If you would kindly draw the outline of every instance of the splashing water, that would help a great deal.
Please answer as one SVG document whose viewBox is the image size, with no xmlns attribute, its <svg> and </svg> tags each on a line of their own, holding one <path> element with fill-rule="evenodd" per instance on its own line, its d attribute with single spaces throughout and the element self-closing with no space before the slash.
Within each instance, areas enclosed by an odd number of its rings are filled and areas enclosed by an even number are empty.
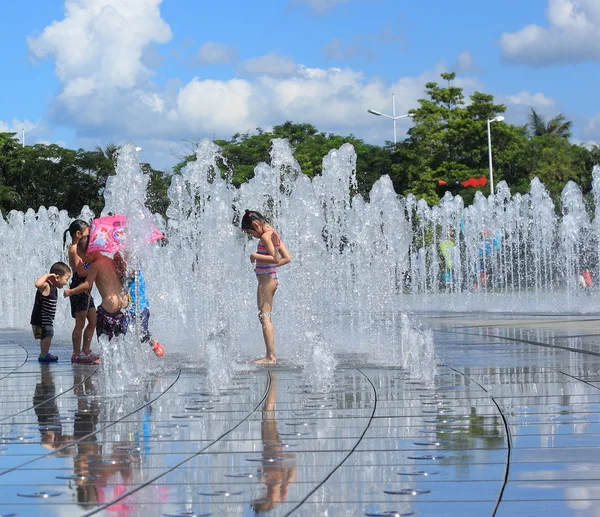
<svg viewBox="0 0 600 517">
<path fill-rule="evenodd" d="M 317 392 L 324 392 L 333 387 L 334 375 L 337 363 L 332 348 L 332 344 L 323 338 L 323 336 L 314 332 L 306 332 L 305 334 L 307 345 L 305 351 L 304 366 L 305 378 L 308 384 Z"/>
<path fill-rule="evenodd" d="M 107 182 L 104 213 L 113 212 L 127 216 L 129 264 L 144 271 L 151 314 L 150 331 L 166 348 L 168 357 L 183 357 L 206 365 L 210 389 L 217 389 L 231 378 L 233 365 L 262 355 L 264 347 L 256 306 L 256 281 L 249 255 L 258 244 L 238 229 L 241 215 L 246 208 L 260 211 L 270 219 L 292 254 L 293 262 L 281 269 L 273 314 L 277 356 L 316 373 L 316 378 L 327 379 L 339 358 L 357 353 L 381 364 L 399 364 L 419 377 L 430 378 L 436 368 L 432 334 L 421 327 L 409 311 L 426 310 L 595 310 L 598 295 L 580 296 L 575 279 L 583 267 L 590 269 L 595 280 L 600 278 L 600 225 L 597 204 L 592 221 L 579 187 L 570 182 L 563 191 L 560 216 L 542 183 L 534 178 L 529 194 L 511 196 L 507 184 L 500 182 L 496 194 L 487 198 L 478 192 L 472 206 L 465 208 L 461 198 L 447 194 L 436 207 L 395 193 L 389 176 L 382 176 L 372 187 L 368 201 L 356 194 L 356 154 L 349 144 L 330 151 L 323 161 L 323 174 L 311 180 L 302 173 L 287 141 L 273 140 L 270 164 L 257 164 L 254 177 L 237 189 L 219 172 L 224 160 L 217 145 L 205 139 L 196 147 L 196 160 L 187 164 L 179 175 L 174 175 L 168 193 L 170 201 L 166 221 L 145 209 L 148 176 L 142 173 L 133 144 L 124 145 L 118 157 L 117 174 Z M 64 211 L 41 207 L 38 211 L 12 212 L 0 220 L 0 308 L 3 327 L 26 328 L 33 298 L 33 281 L 58 259 L 66 259 L 61 237 L 71 220 Z M 139 341 L 139 328 L 109 346 L 107 366 L 122 372 L 123 381 L 141 378 L 152 354 Z M 67 303 L 60 303 L 56 322 L 57 338 L 68 341 L 72 325 Z M 149 244 L 144 236 L 155 226 L 167 236 L 166 242 Z M 593 171 L 593 199 L 600 199 L 600 167 Z M 92 215 L 86 206 L 79 217 L 90 220 Z M 129 354 L 151 354 L 147 362 Z"/>
</svg>

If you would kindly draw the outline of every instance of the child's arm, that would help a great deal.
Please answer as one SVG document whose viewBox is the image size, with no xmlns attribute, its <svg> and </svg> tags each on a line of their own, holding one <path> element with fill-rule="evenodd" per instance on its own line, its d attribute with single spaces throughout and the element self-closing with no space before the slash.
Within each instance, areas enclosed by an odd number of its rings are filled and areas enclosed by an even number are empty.
<svg viewBox="0 0 600 517">
<path fill-rule="evenodd" d="M 55 279 L 53 280 L 58 280 L 59 276 L 56 274 L 49 273 L 41 276 L 35 281 L 35 286 L 40 292 L 43 296 L 47 296 L 50 291 L 50 285 L 48 282 L 50 278 Z"/>
<path fill-rule="evenodd" d="M 97 268 L 95 264 L 92 265 L 85 281 L 75 288 L 71 289 L 64 289 L 64 297 L 67 297 L 86 292 L 91 290 L 97 275 Z"/>
<path fill-rule="evenodd" d="M 281 257 L 278 262 L 277 261 L 275 266 L 280 267 L 289 263 L 292 261 L 291 255 L 290 255 L 289 251 L 283 242 L 280 242 L 279 251 L 280 257 Z"/>
<path fill-rule="evenodd" d="M 79 277 L 86 278 L 87 272 L 83 267 L 83 262 L 77 253 L 77 249 L 76 246 L 70 246 L 68 252 L 69 263 L 72 271 L 76 272 Z"/>
<path fill-rule="evenodd" d="M 117 250 L 113 258 L 116 268 L 117 274 L 122 284 L 127 284 L 127 264 L 125 260 Z"/>
<path fill-rule="evenodd" d="M 272 241 L 272 232 L 267 233 L 269 234 L 264 234 L 259 238 L 264 245 L 268 254 L 269 255 L 264 255 L 257 252 L 253 252 L 250 257 L 253 264 L 256 261 L 273 264 L 278 264 L 279 260 L 278 254 Z"/>
</svg>

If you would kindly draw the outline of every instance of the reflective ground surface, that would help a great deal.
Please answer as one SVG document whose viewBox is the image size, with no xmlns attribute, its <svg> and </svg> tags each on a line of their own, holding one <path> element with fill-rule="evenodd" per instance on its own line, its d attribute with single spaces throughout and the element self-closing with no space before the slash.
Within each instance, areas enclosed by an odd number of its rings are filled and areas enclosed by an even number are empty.
<svg viewBox="0 0 600 517">
<path fill-rule="evenodd" d="M 519 315 L 443 315 L 426 317 L 426 326 L 434 327 L 439 364 L 434 385 L 426 385 L 399 369 L 369 367 L 366 358 L 341 356 L 333 390 L 318 394 L 307 385 L 302 371 L 278 367 L 249 369 L 236 376 L 231 385 L 216 394 L 205 392 L 203 372 L 176 369 L 115 396 L 102 395 L 102 381 L 94 366 L 71 365 L 67 348 L 52 349 L 64 360 L 52 365 L 38 365 L 35 343 L 22 333 L 0 331 L 0 516 L 69 516 L 74 515 L 137 516 L 361 516 L 595 516 L 600 515 L 600 329 L 594 317 Z"/>
</svg>

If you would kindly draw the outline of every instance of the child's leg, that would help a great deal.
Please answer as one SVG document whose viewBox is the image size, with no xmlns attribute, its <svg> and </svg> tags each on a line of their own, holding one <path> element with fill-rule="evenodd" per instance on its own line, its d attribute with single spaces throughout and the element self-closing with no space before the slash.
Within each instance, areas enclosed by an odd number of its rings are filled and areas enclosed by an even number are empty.
<svg viewBox="0 0 600 517">
<path fill-rule="evenodd" d="M 91 349 L 91 342 L 96 329 L 97 321 L 96 312 L 96 308 L 92 308 L 87 311 L 87 319 L 88 323 L 85 329 L 83 336 L 83 346 L 82 350 L 86 355 L 90 353 Z"/>
<path fill-rule="evenodd" d="M 275 364 L 277 361 L 275 353 L 274 334 L 274 329 L 271 317 L 273 305 L 273 300 L 277 285 L 276 281 L 269 275 L 259 275 L 258 280 L 257 295 L 258 315 L 261 323 L 266 350 L 265 358 L 254 361 L 259 364 Z"/>
<path fill-rule="evenodd" d="M 51 346 L 52 336 L 46 336 L 41 339 L 40 344 L 40 356 L 44 356 L 49 353 L 50 348 Z"/>
<path fill-rule="evenodd" d="M 140 339 L 142 343 L 145 343 L 152 340 L 151 335 L 149 331 L 149 318 L 150 316 L 149 309 L 145 309 L 141 311 L 139 316 L 141 331 Z"/>
<path fill-rule="evenodd" d="M 81 347 L 83 330 L 85 325 L 86 317 L 86 311 L 80 311 L 75 313 L 75 325 L 72 334 L 73 355 L 78 355 L 81 351 Z"/>
<path fill-rule="evenodd" d="M 149 329 L 149 320 L 150 314 L 149 309 L 145 309 L 140 312 L 141 332 L 141 342 L 144 343 L 149 342 L 152 349 L 156 356 L 161 357 L 163 356 L 165 352 L 163 346 L 150 334 Z"/>
</svg>

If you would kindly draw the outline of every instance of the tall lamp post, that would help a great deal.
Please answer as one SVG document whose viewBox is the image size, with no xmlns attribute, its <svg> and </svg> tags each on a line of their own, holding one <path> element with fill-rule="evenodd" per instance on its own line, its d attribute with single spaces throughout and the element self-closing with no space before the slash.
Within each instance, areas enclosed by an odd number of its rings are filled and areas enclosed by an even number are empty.
<svg viewBox="0 0 600 517">
<path fill-rule="evenodd" d="M 494 192 L 493 167 L 492 162 L 491 135 L 491 122 L 500 122 L 506 119 L 502 116 L 498 116 L 487 120 L 488 142 L 489 164 L 490 188 L 490 193 L 493 194 Z"/>
<path fill-rule="evenodd" d="M 393 120 L 394 144 L 398 143 L 397 142 L 396 124 L 396 120 L 403 118 L 410 117 L 413 115 L 409 114 L 398 116 L 396 116 L 395 96 L 396 95 L 392 94 L 392 108 L 393 106 L 392 116 L 385 114 L 375 110 L 369 109 L 368 113 L 378 116 L 382 116 Z"/>
</svg>

